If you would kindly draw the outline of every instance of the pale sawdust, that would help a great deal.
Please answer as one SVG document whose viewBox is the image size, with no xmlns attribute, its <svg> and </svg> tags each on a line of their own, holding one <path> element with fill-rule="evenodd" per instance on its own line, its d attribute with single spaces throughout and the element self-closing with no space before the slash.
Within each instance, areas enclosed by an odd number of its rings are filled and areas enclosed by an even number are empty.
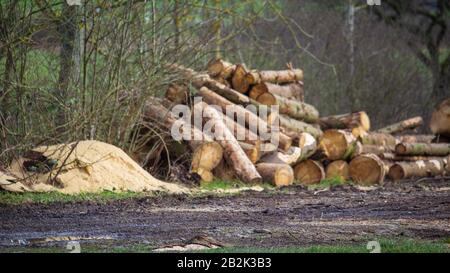
<svg viewBox="0 0 450 273">
<path fill-rule="evenodd" d="M 0 188 L 14 192 L 46 192 L 55 191 L 67 194 L 77 194 L 85 192 L 95 192 L 110 191 L 121 192 L 125 191 L 140 192 L 189 193 L 188 189 L 182 186 L 161 181 L 155 178 L 143 169 L 122 150 L 115 146 L 97 141 L 81 141 L 68 144 L 36 147 L 33 151 L 39 152 L 50 159 L 56 160 L 57 164 L 48 173 L 28 172 L 23 166 L 24 158 L 20 158 L 12 163 L 6 174 L 0 171 Z"/>
</svg>

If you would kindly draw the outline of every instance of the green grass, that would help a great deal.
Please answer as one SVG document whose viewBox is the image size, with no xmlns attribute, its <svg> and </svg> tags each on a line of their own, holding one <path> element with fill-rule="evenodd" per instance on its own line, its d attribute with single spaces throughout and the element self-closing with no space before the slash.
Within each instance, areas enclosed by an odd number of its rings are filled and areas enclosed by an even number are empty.
<svg viewBox="0 0 450 273">
<path fill-rule="evenodd" d="M 244 183 L 240 181 L 228 181 L 217 179 L 211 182 L 203 183 L 201 184 L 200 188 L 204 190 L 208 190 L 211 191 L 220 189 L 223 190 L 236 189 L 254 186 L 260 186 L 264 188 L 265 189 L 273 189 L 274 187 L 268 183 L 264 183 L 256 185 L 249 185 Z"/>
<path fill-rule="evenodd" d="M 312 190 L 323 189 L 339 186 L 352 183 L 349 181 L 347 181 L 339 177 L 334 177 L 336 178 L 328 178 L 323 180 L 318 184 L 308 186 L 308 189 Z"/>
<path fill-rule="evenodd" d="M 372 251 L 367 248 L 367 242 L 363 242 L 353 245 L 336 245 L 332 246 L 322 245 L 318 245 L 302 247 L 279 247 L 269 248 L 247 247 L 234 247 L 214 249 L 199 251 L 195 251 L 198 253 L 369 253 Z M 388 239 L 384 238 L 378 240 L 381 248 L 380 253 L 450 253 L 450 249 L 449 245 L 450 239 L 438 241 L 430 241 L 410 239 Z M 81 241 L 81 252 L 86 253 L 99 253 L 103 252 L 114 253 L 146 253 L 151 252 L 154 247 L 150 245 L 143 244 L 139 244 L 124 246 L 97 246 L 93 244 L 84 244 Z M 52 253 L 69 252 L 64 245 L 60 246 L 44 247 L 17 247 L 0 249 L 0 253 L 12 253 L 16 252 L 35 253 Z"/>
<path fill-rule="evenodd" d="M 84 193 L 76 195 L 69 195 L 61 193 L 56 192 L 40 193 L 16 193 L 12 192 L 0 191 L 0 204 L 15 204 L 13 205 L 28 203 L 40 203 L 45 204 L 55 202 L 68 202 L 89 201 L 104 202 L 114 200 L 119 200 L 139 197 L 150 196 L 149 193 L 121 192 L 106 191 L 99 193 Z"/>
</svg>

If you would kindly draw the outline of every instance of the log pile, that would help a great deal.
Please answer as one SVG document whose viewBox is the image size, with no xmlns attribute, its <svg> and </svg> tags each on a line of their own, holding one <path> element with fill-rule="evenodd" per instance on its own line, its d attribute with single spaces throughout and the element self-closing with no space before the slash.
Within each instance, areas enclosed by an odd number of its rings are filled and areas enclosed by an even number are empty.
<svg viewBox="0 0 450 273">
<path fill-rule="evenodd" d="M 450 175 L 450 144 L 441 140 L 449 135 L 449 101 L 441 104 L 434 115 L 430 125 L 434 135 L 404 134 L 424 124 L 422 117 L 415 117 L 372 131 L 369 116 L 364 111 L 321 117 L 317 109 L 304 101 L 303 71 L 288 64 L 285 70 L 263 70 L 249 69 L 245 64 L 234 64 L 218 58 L 210 62 L 203 73 L 178 65 L 169 65 L 169 69 L 184 77 L 184 82 L 170 85 L 163 100 L 154 99 L 152 103 L 147 102 L 143 120 L 150 118 L 163 123 L 168 131 L 176 122 L 185 122 L 189 129 L 183 134 L 200 136 L 200 140 L 185 141 L 191 154 L 190 171 L 199 175 L 207 183 L 216 177 L 223 180 L 238 179 L 247 183 L 268 182 L 278 187 L 294 184 L 315 184 L 327 179 L 339 179 L 363 185 L 373 185 L 382 184 L 386 178 L 397 180 L 415 177 Z M 170 111 L 170 105 L 183 104 L 190 106 L 192 116 L 182 121 L 178 121 Z M 193 86 L 196 90 L 195 98 L 190 95 L 188 86 Z M 195 115 L 202 117 L 199 125 L 194 120 Z"/>
</svg>

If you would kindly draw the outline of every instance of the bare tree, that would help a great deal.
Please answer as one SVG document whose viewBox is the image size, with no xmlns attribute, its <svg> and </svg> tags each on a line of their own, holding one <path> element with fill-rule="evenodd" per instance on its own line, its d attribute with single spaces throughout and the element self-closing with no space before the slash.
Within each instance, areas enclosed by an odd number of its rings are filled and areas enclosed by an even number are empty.
<svg viewBox="0 0 450 273">
<path fill-rule="evenodd" d="M 406 43 L 416 56 L 431 72 L 433 79 L 432 101 L 435 103 L 439 102 L 449 94 L 450 84 L 450 54 L 444 51 L 443 44 L 450 42 L 450 37 L 448 29 L 450 25 L 450 2 L 447 0 L 435 0 L 431 1 L 417 0 L 384 0 L 381 6 L 373 8 L 373 13 L 381 20 L 390 26 L 406 31 L 410 35 Z"/>
</svg>

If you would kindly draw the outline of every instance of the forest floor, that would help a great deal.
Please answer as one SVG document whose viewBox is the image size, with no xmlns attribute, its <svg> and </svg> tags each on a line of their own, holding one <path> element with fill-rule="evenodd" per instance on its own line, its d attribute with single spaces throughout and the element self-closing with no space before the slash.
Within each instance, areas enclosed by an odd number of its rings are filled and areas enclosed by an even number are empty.
<svg viewBox="0 0 450 273">
<path fill-rule="evenodd" d="M 158 247 L 181 243 L 197 235 L 206 235 L 237 249 L 244 249 L 293 248 L 315 246 L 365 246 L 369 240 L 408 239 L 438 243 L 445 248 L 436 251 L 450 252 L 450 179 L 423 179 L 397 183 L 388 182 L 385 186 L 372 190 L 363 189 L 348 185 L 334 187 L 328 190 L 311 190 L 301 186 L 293 186 L 279 190 L 247 191 L 231 195 L 212 194 L 196 196 L 139 196 L 116 200 L 52 202 L 45 203 L 27 202 L 19 204 L 4 203 L 0 201 L 0 252 L 47 251 L 68 252 L 65 248 L 67 241 L 79 241 L 82 249 L 108 252 L 120 249 L 127 251 L 149 251 Z"/>
</svg>

